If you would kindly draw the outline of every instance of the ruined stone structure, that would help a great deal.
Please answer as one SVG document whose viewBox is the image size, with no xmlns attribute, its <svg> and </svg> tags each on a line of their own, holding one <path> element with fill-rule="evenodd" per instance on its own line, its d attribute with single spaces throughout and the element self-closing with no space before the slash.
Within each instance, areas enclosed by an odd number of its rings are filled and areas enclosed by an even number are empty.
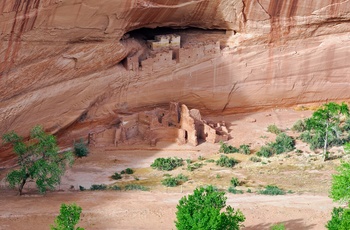
<svg viewBox="0 0 350 230">
<path fill-rule="evenodd" d="M 166 35 L 157 35 L 155 36 L 155 40 L 148 40 L 147 43 L 150 49 L 154 51 L 158 51 L 168 49 L 179 49 L 181 44 L 181 38 L 179 35 L 173 34 L 168 34 Z"/>
<path fill-rule="evenodd" d="M 224 122 L 217 124 L 212 123 L 202 120 L 199 110 L 195 109 L 189 110 L 186 105 L 173 102 L 170 105 L 169 109 L 165 109 L 157 108 L 150 111 L 146 111 L 127 116 L 120 117 L 120 121 L 117 125 L 98 132 L 89 137 L 89 143 L 94 146 L 117 146 L 121 144 L 131 144 L 137 142 L 146 142 L 153 146 L 155 146 L 158 141 L 165 141 L 176 142 L 179 144 L 185 144 L 187 143 L 194 146 L 198 145 L 200 141 L 215 143 L 221 140 L 228 140 L 229 137 L 227 129 Z"/>
</svg>

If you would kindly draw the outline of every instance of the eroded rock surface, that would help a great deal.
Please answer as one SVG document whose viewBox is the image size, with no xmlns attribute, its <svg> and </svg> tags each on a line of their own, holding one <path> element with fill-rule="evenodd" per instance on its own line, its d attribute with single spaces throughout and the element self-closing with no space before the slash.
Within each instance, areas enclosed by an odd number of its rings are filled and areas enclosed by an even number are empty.
<svg viewBox="0 0 350 230">
<path fill-rule="evenodd" d="M 274 106 L 288 106 L 298 104 L 331 100 L 346 100 L 350 98 L 350 67 L 347 60 L 350 53 L 350 0 L 328 0 L 308 1 L 288 0 L 284 1 L 272 0 L 170 0 L 75 0 L 3 0 L 0 4 L 0 134 L 13 129 L 25 136 L 34 124 L 41 124 L 49 131 L 64 134 L 67 129 L 70 134 L 65 140 L 74 139 L 80 136 L 86 137 L 91 130 L 114 123 L 119 115 L 149 110 L 158 106 L 166 106 L 171 101 L 178 101 L 207 114 L 254 110 Z M 147 48 L 145 35 L 142 30 L 133 32 L 138 28 L 173 27 L 181 37 L 181 48 L 177 51 L 172 49 L 153 53 Z M 129 67 L 124 63 L 128 60 L 136 64 Z M 207 30 L 180 30 L 189 27 Z"/>
</svg>

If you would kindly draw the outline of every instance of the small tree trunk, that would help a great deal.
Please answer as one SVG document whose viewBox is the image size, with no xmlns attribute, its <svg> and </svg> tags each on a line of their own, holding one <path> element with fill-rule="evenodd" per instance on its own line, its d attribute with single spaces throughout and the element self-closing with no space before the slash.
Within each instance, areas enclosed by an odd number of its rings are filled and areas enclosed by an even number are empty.
<svg viewBox="0 0 350 230">
<path fill-rule="evenodd" d="M 326 129 L 326 133 L 324 145 L 324 149 L 323 154 L 324 158 L 323 161 L 326 161 L 327 159 L 327 155 L 328 141 L 328 128 L 329 124 L 327 123 Z"/>
<path fill-rule="evenodd" d="M 19 187 L 19 195 L 22 195 L 22 191 L 27 179 L 28 179 L 29 175 L 26 175 L 25 179 L 24 177 Z"/>
</svg>

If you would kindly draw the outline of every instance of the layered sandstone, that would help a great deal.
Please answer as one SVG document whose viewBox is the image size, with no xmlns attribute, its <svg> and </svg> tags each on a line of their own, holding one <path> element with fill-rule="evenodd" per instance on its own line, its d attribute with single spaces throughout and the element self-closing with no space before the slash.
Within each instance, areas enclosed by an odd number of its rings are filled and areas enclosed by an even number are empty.
<svg viewBox="0 0 350 230">
<path fill-rule="evenodd" d="M 52 132 L 62 131 L 67 140 L 82 136 L 87 137 L 88 133 L 103 126 L 116 124 L 118 116 L 165 106 L 171 101 L 185 103 L 191 108 L 197 108 L 205 114 L 231 113 L 277 106 L 287 106 L 305 103 L 349 99 L 350 69 L 347 60 L 350 53 L 350 0 L 327 0 L 309 1 L 287 0 L 191 0 L 75 0 L 3 0 L 0 4 L 0 21 L 1 31 L 0 40 L 0 134 L 13 129 L 24 135 L 33 125 L 40 124 Z M 176 30 L 182 36 L 181 49 L 156 52 L 147 49 L 146 40 L 142 40 L 142 32 L 137 36 L 128 32 L 141 28 L 153 28 L 157 27 L 190 28 L 200 28 L 208 30 Z M 130 68 L 124 62 L 133 62 Z"/>
</svg>

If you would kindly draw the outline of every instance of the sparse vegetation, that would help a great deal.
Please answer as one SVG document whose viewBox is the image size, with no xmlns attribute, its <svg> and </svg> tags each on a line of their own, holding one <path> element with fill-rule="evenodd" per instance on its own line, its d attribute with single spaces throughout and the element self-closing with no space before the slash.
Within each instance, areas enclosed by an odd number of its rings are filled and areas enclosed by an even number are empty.
<svg viewBox="0 0 350 230">
<path fill-rule="evenodd" d="M 226 153 L 224 154 L 233 153 L 238 153 L 239 151 L 239 149 L 230 145 L 228 145 L 225 143 L 221 141 L 220 142 L 220 146 L 219 153 Z"/>
<path fill-rule="evenodd" d="M 195 164 L 191 164 L 187 165 L 187 170 L 190 171 L 194 171 L 194 170 L 202 167 L 203 165 L 203 163 L 193 163 Z"/>
<path fill-rule="evenodd" d="M 306 125 L 304 121 L 303 120 L 299 120 L 292 126 L 291 130 L 294 131 L 298 132 L 302 132 L 306 130 Z"/>
<path fill-rule="evenodd" d="M 142 185 L 136 184 L 129 184 L 127 185 L 126 185 L 124 189 L 127 191 L 130 190 L 136 190 L 145 191 L 149 191 L 149 188 Z"/>
<path fill-rule="evenodd" d="M 5 143 L 12 143 L 15 154 L 18 156 L 18 164 L 20 168 L 13 170 L 7 174 L 6 179 L 9 183 L 9 186 L 13 188 L 17 186 L 20 196 L 22 193 L 23 188 L 29 179 L 34 180 L 40 193 L 45 193 L 49 189 L 53 190 L 60 182 L 61 177 L 64 173 L 67 164 L 72 164 L 74 159 L 72 152 L 67 152 L 59 154 L 59 148 L 58 148 L 55 136 L 45 133 L 41 126 L 34 126 L 30 133 L 30 141 L 25 141 L 13 131 L 9 133 L 4 134 L 2 138 Z"/>
<path fill-rule="evenodd" d="M 173 157 L 175 158 L 168 157 L 170 158 L 157 158 L 151 165 L 151 167 L 156 169 L 166 171 L 170 171 L 178 167 L 183 165 L 183 159 L 181 158 Z"/>
<path fill-rule="evenodd" d="M 279 154 L 291 151 L 295 148 L 295 141 L 290 137 L 284 133 L 280 133 L 276 138 L 276 140 L 277 141 L 268 143 L 266 146 L 262 146 L 260 150 L 257 152 L 257 156 L 270 157 L 275 154 Z"/>
<path fill-rule="evenodd" d="M 241 144 L 243 145 L 240 145 L 239 149 L 239 153 L 243 154 L 248 155 L 251 153 L 250 146 L 245 144 Z"/>
<path fill-rule="evenodd" d="M 271 226 L 271 230 L 285 230 L 286 229 L 284 224 L 278 224 Z"/>
<path fill-rule="evenodd" d="M 249 158 L 250 161 L 255 162 L 261 162 L 261 158 L 254 156 L 253 156 Z"/>
<path fill-rule="evenodd" d="M 188 177 L 182 174 L 180 174 L 176 177 L 172 177 L 170 176 L 166 178 L 161 181 L 163 186 L 170 187 L 174 187 L 181 184 L 182 183 L 188 181 Z"/>
<path fill-rule="evenodd" d="M 201 187 L 194 190 L 193 194 L 181 198 L 177 206 L 176 219 L 175 223 L 177 229 L 182 230 L 191 230 L 204 229 L 219 230 L 226 229 L 239 230 L 241 226 L 241 223 L 246 219 L 240 210 L 235 211 L 230 205 L 226 207 L 225 211 L 221 212 L 221 211 L 226 205 L 226 197 L 224 196 L 225 192 L 219 192 L 215 187 L 211 186 L 206 187 Z"/>
<path fill-rule="evenodd" d="M 133 174 L 134 173 L 133 169 L 129 168 L 124 169 L 126 170 L 122 170 L 120 174 Z"/>
<path fill-rule="evenodd" d="M 117 180 L 121 179 L 122 177 L 119 173 L 115 172 L 111 177 L 112 179 Z"/>
<path fill-rule="evenodd" d="M 81 141 L 74 143 L 74 152 L 75 156 L 79 157 L 82 158 L 80 157 L 85 157 L 89 154 L 89 150 L 87 144 L 83 141 L 85 140 L 81 139 L 79 140 Z"/>
<path fill-rule="evenodd" d="M 114 185 L 109 188 L 112 190 L 120 191 L 121 189 L 122 188 L 117 185 Z"/>
<path fill-rule="evenodd" d="M 228 189 L 228 193 L 229 192 L 233 194 L 243 194 L 244 193 L 243 190 L 239 190 L 232 186 L 231 185 Z"/>
<path fill-rule="evenodd" d="M 53 230 L 84 230 L 84 228 L 79 227 L 75 228 L 75 225 L 77 225 L 80 219 L 81 211 L 82 213 L 82 208 L 74 203 L 70 205 L 62 204 L 60 210 L 60 214 L 56 217 L 55 222 L 55 226 L 51 225 L 50 229 Z"/>
<path fill-rule="evenodd" d="M 282 131 L 274 124 L 273 125 L 269 125 L 267 128 L 267 131 L 271 133 L 273 133 L 277 135 L 281 133 Z"/>
<path fill-rule="evenodd" d="M 216 161 L 216 165 L 218 165 L 222 167 L 232 167 L 238 163 L 238 161 L 231 157 L 228 157 L 224 155 L 221 155 L 219 159 Z"/>
<path fill-rule="evenodd" d="M 231 181 L 230 179 L 231 186 L 235 187 L 239 185 L 240 183 L 238 179 L 239 178 L 233 177 L 232 177 Z"/>
<path fill-rule="evenodd" d="M 93 184 L 92 186 L 91 184 L 90 190 L 94 191 L 97 190 L 106 190 L 107 189 L 107 185 L 103 184 Z"/>
<path fill-rule="evenodd" d="M 285 191 L 284 191 L 276 186 L 272 185 L 268 185 L 264 188 L 266 189 L 260 190 L 259 189 L 258 194 L 269 195 L 284 195 L 286 194 Z"/>
</svg>

